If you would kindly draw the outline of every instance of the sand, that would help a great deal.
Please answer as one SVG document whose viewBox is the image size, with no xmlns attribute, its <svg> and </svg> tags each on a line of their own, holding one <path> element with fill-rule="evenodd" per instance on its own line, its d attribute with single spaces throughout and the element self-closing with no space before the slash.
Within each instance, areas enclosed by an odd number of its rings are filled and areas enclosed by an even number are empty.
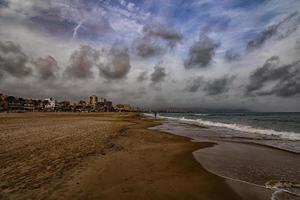
<svg viewBox="0 0 300 200">
<path fill-rule="evenodd" d="M 82 113 L 78 114 L 60 113 L 38 113 L 8 114 L 2 113 L 0 117 L 0 199 L 132 199 L 241 199 L 228 185 L 225 180 L 206 171 L 192 156 L 192 151 L 212 144 L 206 143 L 194 144 L 185 138 L 146 129 L 159 123 L 152 120 L 141 118 L 138 114 L 116 113 Z"/>
</svg>

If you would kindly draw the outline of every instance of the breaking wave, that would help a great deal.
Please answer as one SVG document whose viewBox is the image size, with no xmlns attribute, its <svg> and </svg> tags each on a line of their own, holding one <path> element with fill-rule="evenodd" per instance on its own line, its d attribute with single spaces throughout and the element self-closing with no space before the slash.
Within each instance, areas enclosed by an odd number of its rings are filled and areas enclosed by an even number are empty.
<svg viewBox="0 0 300 200">
<path fill-rule="evenodd" d="M 265 184 L 265 187 L 274 191 L 272 194 L 271 200 L 275 200 L 294 199 L 291 197 L 295 197 L 299 198 L 300 196 L 300 184 L 286 181 L 277 181 L 271 180 Z"/>
<path fill-rule="evenodd" d="M 174 120 L 178 120 L 182 122 L 200 125 L 217 127 L 230 129 L 242 132 L 258 134 L 272 136 L 278 137 L 282 139 L 288 140 L 292 140 L 296 141 L 300 140 L 300 133 L 291 132 L 283 131 L 277 131 L 270 129 L 265 129 L 257 128 L 245 125 L 237 124 L 224 123 L 220 122 L 215 122 L 199 119 L 188 119 L 184 117 L 179 118 L 173 117 L 167 117 L 158 115 L 160 116 L 157 117 Z"/>
</svg>

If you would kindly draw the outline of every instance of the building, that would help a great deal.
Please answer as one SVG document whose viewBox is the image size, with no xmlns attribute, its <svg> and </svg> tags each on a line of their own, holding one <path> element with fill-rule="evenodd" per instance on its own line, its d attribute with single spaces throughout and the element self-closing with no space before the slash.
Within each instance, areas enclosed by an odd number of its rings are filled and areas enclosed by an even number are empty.
<svg viewBox="0 0 300 200">
<path fill-rule="evenodd" d="M 64 112 L 69 112 L 73 110 L 73 109 L 71 105 L 70 101 L 63 101 L 58 104 L 59 105 L 59 109 L 57 110 Z"/>
<path fill-rule="evenodd" d="M 11 96 L 0 94 L 0 112 L 6 111 L 9 112 L 35 112 L 39 111 L 58 112 L 112 112 L 116 111 L 123 112 L 136 112 L 140 110 L 140 109 L 131 106 L 127 104 L 117 104 L 115 107 L 109 99 L 102 97 L 98 99 L 98 97 L 94 95 L 90 96 L 89 102 L 81 100 L 77 103 L 72 103 L 69 101 L 65 101 L 57 102 L 53 97 L 42 100 L 36 99 L 27 99 Z"/>
<path fill-rule="evenodd" d="M 8 107 L 7 96 L 2 94 L 0 94 L 0 112 L 5 111 L 6 111 Z"/>
<path fill-rule="evenodd" d="M 56 107 L 57 104 L 53 97 L 49 98 L 46 98 L 45 101 L 46 101 L 45 104 L 45 110 L 48 111 L 54 111 Z"/>
<path fill-rule="evenodd" d="M 111 101 L 107 101 L 107 100 L 104 102 L 98 102 L 96 108 L 97 111 L 102 112 L 109 112 L 113 111 L 113 106 Z"/>
<path fill-rule="evenodd" d="M 31 99 L 25 99 L 24 104 L 24 110 L 26 111 L 33 112 L 35 108 L 34 103 L 35 102 Z"/>
<path fill-rule="evenodd" d="M 111 112 L 114 111 L 113 105 L 111 101 L 106 101 L 105 104 L 105 108 L 107 112 Z"/>
<path fill-rule="evenodd" d="M 107 99 L 103 97 L 102 96 L 99 100 L 99 102 L 103 103 L 107 102 Z"/>
<path fill-rule="evenodd" d="M 81 100 L 80 100 L 78 104 L 79 105 L 85 107 L 87 104 L 85 101 Z"/>
<path fill-rule="evenodd" d="M 13 96 L 8 96 L 7 98 L 8 106 L 7 111 L 10 112 L 23 112 L 25 111 L 24 106 L 25 100 L 22 98 L 17 98 Z"/>
<path fill-rule="evenodd" d="M 98 97 L 94 95 L 90 96 L 90 104 L 95 111 L 98 101 Z"/>
<path fill-rule="evenodd" d="M 78 112 L 82 112 L 86 111 L 86 107 L 87 105 L 85 101 L 81 100 L 80 102 L 79 100 L 79 103 L 75 105 L 75 111 Z"/>
<path fill-rule="evenodd" d="M 131 110 L 131 109 L 130 105 L 126 104 L 118 104 L 115 106 L 115 110 L 121 112 L 130 112 Z"/>
<path fill-rule="evenodd" d="M 44 109 L 44 105 L 42 100 L 33 100 L 34 107 L 34 111 L 43 111 Z"/>
</svg>

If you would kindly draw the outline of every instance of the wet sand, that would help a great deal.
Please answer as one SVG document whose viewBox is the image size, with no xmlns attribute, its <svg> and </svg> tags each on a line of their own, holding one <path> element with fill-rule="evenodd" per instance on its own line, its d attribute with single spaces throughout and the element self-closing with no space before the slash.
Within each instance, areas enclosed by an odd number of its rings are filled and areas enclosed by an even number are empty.
<svg viewBox="0 0 300 200">
<path fill-rule="evenodd" d="M 0 119 L 0 199 L 119 199 L 207 199 L 211 200 L 218 199 L 254 199 L 242 193 L 243 198 L 229 186 L 226 180 L 207 171 L 194 159 L 192 152 L 198 149 L 212 146 L 212 143 L 191 143 L 187 138 L 159 132 L 148 128 L 159 124 L 160 122 L 143 118 L 136 114 L 118 113 L 92 113 L 88 114 L 56 113 L 36 113 L 8 114 L 2 113 Z"/>
<path fill-rule="evenodd" d="M 216 136 L 214 132 L 207 127 L 201 127 L 189 124 L 181 123 L 171 120 L 166 120 L 163 124 L 150 129 L 159 130 L 181 136 L 189 137 L 194 142 L 209 142 L 214 144 L 209 147 L 200 149 L 193 152 L 195 159 L 207 170 L 212 173 L 221 177 L 226 178 L 226 182 L 243 198 L 248 198 L 252 195 L 252 199 L 271 199 L 272 193 L 279 190 L 274 188 L 270 189 L 266 189 L 266 185 L 270 188 L 270 184 L 265 184 L 268 182 L 279 183 L 279 181 L 283 181 L 294 186 L 285 189 L 293 192 L 293 195 L 286 192 L 277 192 L 275 199 L 300 199 L 300 188 L 299 184 L 300 176 L 300 154 L 278 149 L 264 145 L 243 140 L 238 141 L 235 137 L 232 141 L 231 138 L 220 138 Z"/>
<path fill-rule="evenodd" d="M 267 182 L 273 180 L 285 180 L 291 182 L 298 182 L 300 179 L 300 155 L 260 145 L 226 142 L 218 141 L 218 144 L 212 147 L 198 150 L 194 152 L 195 158 L 206 168 L 221 176 L 230 177 L 234 179 L 238 179 L 263 186 Z"/>
</svg>

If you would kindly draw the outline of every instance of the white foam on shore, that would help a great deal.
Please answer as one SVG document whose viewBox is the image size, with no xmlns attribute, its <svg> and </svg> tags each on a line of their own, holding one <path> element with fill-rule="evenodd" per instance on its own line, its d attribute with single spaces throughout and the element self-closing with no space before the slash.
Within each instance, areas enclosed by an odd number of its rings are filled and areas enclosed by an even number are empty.
<svg viewBox="0 0 300 200">
<path fill-rule="evenodd" d="M 148 113 L 144 113 L 142 114 L 148 117 L 154 117 L 154 114 Z"/>
<path fill-rule="evenodd" d="M 194 114 L 192 115 L 199 116 L 208 116 L 210 114 L 197 113 L 199 114 Z"/>
<path fill-rule="evenodd" d="M 158 116 L 158 117 L 166 119 L 174 120 L 178 120 L 182 122 L 186 122 L 199 125 L 210 126 L 217 127 L 226 128 L 242 132 L 258 134 L 278 137 L 282 139 L 289 140 L 297 141 L 300 140 L 300 133 L 290 132 L 280 131 L 276 131 L 271 129 L 267 129 L 255 128 L 250 126 L 238 124 L 230 124 L 218 122 L 214 122 L 200 119 L 187 119 L 183 117 L 179 118 L 173 117 L 167 117 L 159 115 Z"/>
<path fill-rule="evenodd" d="M 277 196 L 282 193 L 286 193 L 293 196 L 298 197 L 300 197 L 300 193 L 299 192 L 300 186 L 299 184 L 286 181 L 270 181 L 265 184 L 266 188 L 267 188 L 275 191 L 272 194 L 271 200 L 276 200 L 281 199 Z"/>
</svg>

